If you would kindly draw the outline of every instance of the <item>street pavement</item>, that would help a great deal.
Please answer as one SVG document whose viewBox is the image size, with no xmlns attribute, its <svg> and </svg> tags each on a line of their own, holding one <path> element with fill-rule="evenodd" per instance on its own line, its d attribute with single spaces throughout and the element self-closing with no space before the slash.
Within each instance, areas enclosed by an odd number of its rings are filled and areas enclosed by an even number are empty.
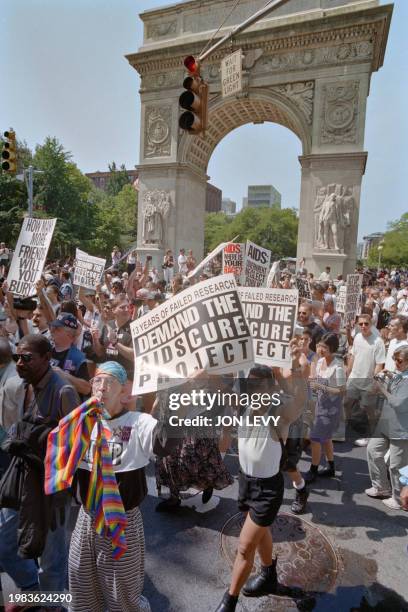
<svg viewBox="0 0 408 612">
<path fill-rule="evenodd" d="M 408 512 L 388 510 L 380 501 L 369 498 L 363 492 L 369 485 L 365 448 L 354 448 L 350 442 L 335 443 L 337 479 L 320 479 L 313 485 L 306 514 L 301 516 L 315 533 L 307 542 L 307 552 L 313 558 L 324 557 L 326 549 L 317 550 L 323 539 L 333 546 L 334 557 L 327 557 L 328 564 L 336 560 L 335 585 L 326 593 L 314 593 L 297 601 L 279 598 L 248 599 L 241 596 L 237 612 L 311 610 L 319 612 L 341 612 L 374 610 L 388 612 L 408 611 L 408 557 L 407 546 Z M 146 540 L 146 576 L 144 593 L 149 599 L 153 612 L 211 612 L 215 610 L 229 582 L 231 566 L 221 546 L 221 532 L 226 522 L 237 514 L 237 491 L 238 459 L 233 451 L 225 459 L 235 479 L 233 486 L 217 493 L 207 506 L 202 506 L 200 494 L 185 499 L 180 510 L 174 514 L 155 513 L 155 507 L 158 503 L 153 464 L 147 469 L 149 493 L 142 506 Z M 290 483 L 286 480 L 285 497 L 281 512 L 289 514 L 294 492 Z M 304 472 L 309 468 L 310 457 L 305 453 L 300 466 Z M 2 580 L 5 593 L 13 586 L 3 573 Z M 237 539 L 231 534 L 227 539 L 234 550 Z M 303 536 L 299 531 L 300 542 Z"/>
</svg>

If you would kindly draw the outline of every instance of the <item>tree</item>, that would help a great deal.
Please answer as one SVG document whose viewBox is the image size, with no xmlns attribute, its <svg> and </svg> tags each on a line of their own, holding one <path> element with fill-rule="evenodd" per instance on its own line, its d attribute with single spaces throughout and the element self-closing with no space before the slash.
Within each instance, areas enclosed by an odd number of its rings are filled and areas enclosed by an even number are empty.
<svg viewBox="0 0 408 612">
<path fill-rule="evenodd" d="M 211 213 L 206 216 L 205 229 L 205 245 L 206 251 L 210 251 L 221 242 L 230 240 L 238 235 L 238 242 L 249 240 L 271 250 L 274 258 L 291 257 L 296 255 L 298 223 L 297 215 L 295 209 L 273 209 L 264 207 L 262 208 L 245 208 L 232 219 L 221 213 Z"/>
<path fill-rule="evenodd" d="M 111 172 L 111 176 L 107 182 L 106 191 L 107 195 L 116 196 L 122 191 L 123 187 L 131 182 L 128 173 L 124 164 L 121 165 L 119 171 L 114 160 L 109 166 L 109 171 Z"/>
<path fill-rule="evenodd" d="M 391 266 L 408 267 L 408 213 L 404 213 L 399 220 L 388 224 L 389 229 L 384 235 L 382 242 L 381 263 L 387 267 Z M 377 267 L 379 260 L 378 246 L 371 249 L 370 250 L 367 262 L 369 266 Z"/>
<path fill-rule="evenodd" d="M 127 248 L 130 244 L 134 242 L 137 234 L 137 215 L 138 193 L 131 184 L 126 184 L 113 200 L 113 204 L 117 212 L 121 230 L 121 234 L 120 243 L 122 247 Z"/>
<path fill-rule="evenodd" d="M 0 171 L 0 241 L 14 248 L 14 245 L 17 240 L 20 231 L 23 218 L 27 211 L 27 190 L 24 182 L 18 180 L 14 177 Z"/>
</svg>

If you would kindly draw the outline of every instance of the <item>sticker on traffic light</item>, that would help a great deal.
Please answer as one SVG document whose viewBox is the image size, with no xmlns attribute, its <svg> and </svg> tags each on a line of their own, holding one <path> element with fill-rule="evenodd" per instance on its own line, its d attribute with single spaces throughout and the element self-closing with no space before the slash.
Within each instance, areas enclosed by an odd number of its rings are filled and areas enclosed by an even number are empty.
<svg viewBox="0 0 408 612">
<path fill-rule="evenodd" d="M 8 173 L 16 173 L 17 167 L 17 160 L 16 139 L 15 132 L 10 129 L 9 131 L 5 131 L 4 134 L 5 142 L 3 143 L 3 147 L 1 156 L 2 158 L 2 162 L 1 166 L 2 170 Z"/>
<path fill-rule="evenodd" d="M 193 56 L 189 56 L 184 60 L 184 64 L 190 74 L 184 79 L 183 84 L 185 91 L 180 95 L 179 102 L 180 107 L 184 110 L 179 119 L 179 124 L 180 128 L 193 134 L 199 134 L 205 132 L 207 125 L 208 91 L 208 84 L 204 82 L 200 75 L 200 66 Z"/>
</svg>

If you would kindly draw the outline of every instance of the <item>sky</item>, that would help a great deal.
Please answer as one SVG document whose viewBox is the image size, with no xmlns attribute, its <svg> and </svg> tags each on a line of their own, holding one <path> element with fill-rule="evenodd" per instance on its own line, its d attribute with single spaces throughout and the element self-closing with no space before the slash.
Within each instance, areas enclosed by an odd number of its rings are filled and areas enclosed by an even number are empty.
<svg viewBox="0 0 408 612">
<path fill-rule="evenodd" d="M 32 149 L 48 136 L 55 136 L 73 156 L 73 160 L 83 172 L 107 170 L 112 159 L 132 169 L 139 161 L 139 128 L 140 124 L 139 77 L 124 56 L 137 50 L 142 43 L 142 23 L 138 17 L 139 12 L 167 4 L 162 0 L 0 0 L 0 39 L 2 43 L 2 60 L 0 64 L 0 129 L 15 128 L 18 139 L 25 140 Z M 359 238 L 372 232 L 385 230 L 388 222 L 399 218 L 408 208 L 405 184 L 402 179 L 408 170 L 408 150 L 405 145 L 408 134 L 408 80 L 406 76 L 408 0 L 396 0 L 384 66 L 372 78 L 367 110 L 365 148 L 369 154 L 366 173 L 363 180 L 360 214 Z M 269 122 L 262 125 L 247 125 L 233 131 L 219 143 L 210 161 L 208 172 L 211 181 L 240 206 L 249 184 L 272 184 L 282 193 L 282 207 L 298 207 L 300 187 L 300 167 L 297 158 L 301 153 L 300 141 L 290 130 Z"/>
</svg>

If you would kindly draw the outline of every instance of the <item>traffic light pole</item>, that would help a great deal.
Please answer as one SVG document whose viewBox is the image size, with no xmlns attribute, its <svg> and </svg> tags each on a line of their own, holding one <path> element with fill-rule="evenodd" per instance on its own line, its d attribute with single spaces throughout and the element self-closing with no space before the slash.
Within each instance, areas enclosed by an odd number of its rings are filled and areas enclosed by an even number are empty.
<svg viewBox="0 0 408 612">
<path fill-rule="evenodd" d="M 215 51 L 229 41 L 235 36 L 245 30 L 252 25 L 277 8 L 287 3 L 290 0 L 273 0 L 267 5 L 258 11 L 239 25 L 233 28 L 232 31 L 227 34 L 213 45 L 200 56 L 197 60 L 201 63 Z"/>
<path fill-rule="evenodd" d="M 34 169 L 32 165 L 31 164 L 25 172 L 26 183 L 27 187 L 28 199 L 28 216 L 31 218 L 33 215 L 33 181 Z"/>
</svg>

